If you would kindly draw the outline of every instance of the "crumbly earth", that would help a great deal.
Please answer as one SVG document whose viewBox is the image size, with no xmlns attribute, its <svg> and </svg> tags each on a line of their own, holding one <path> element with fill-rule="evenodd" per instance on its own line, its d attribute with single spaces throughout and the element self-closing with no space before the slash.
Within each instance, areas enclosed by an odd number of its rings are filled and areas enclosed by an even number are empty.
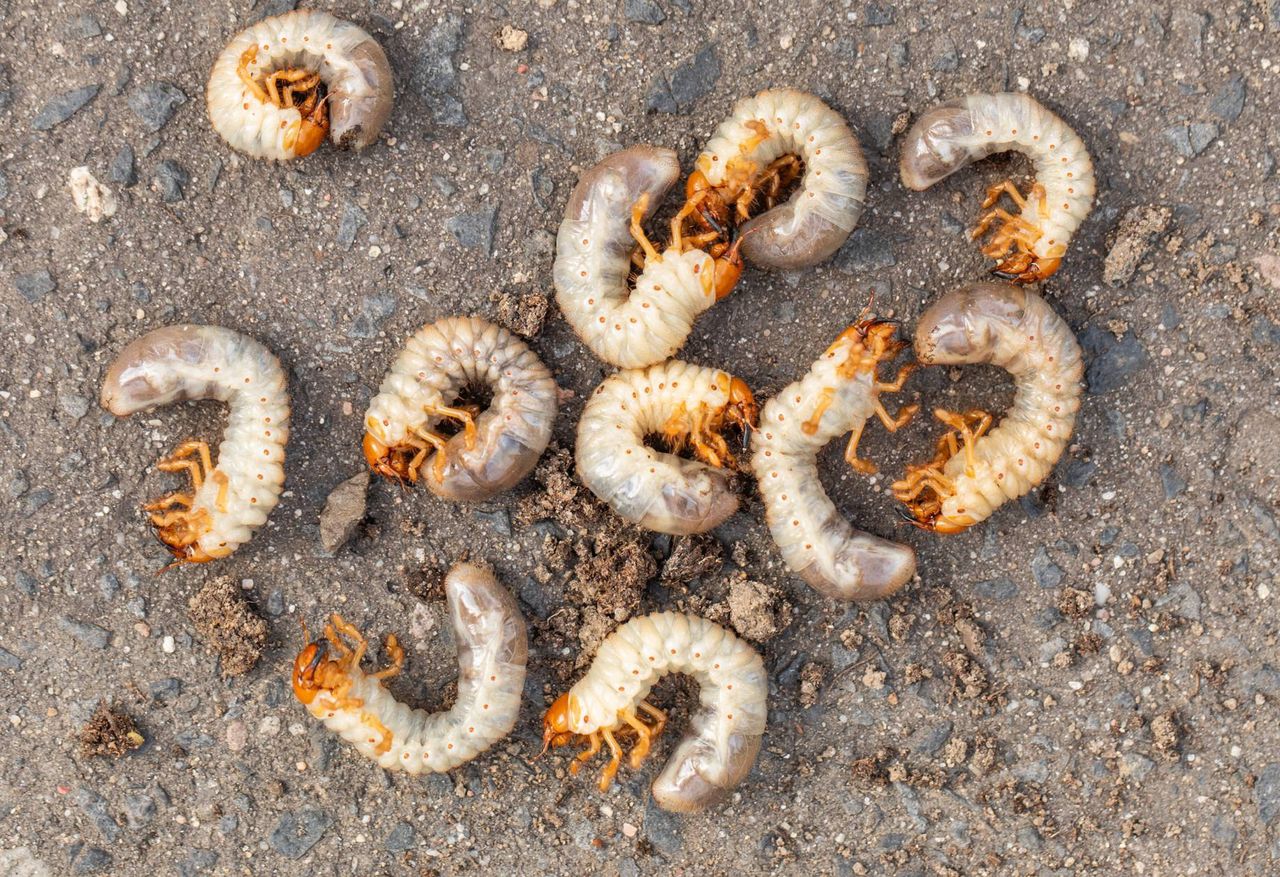
<svg viewBox="0 0 1280 877">
<path fill-rule="evenodd" d="M 226 677 L 243 675 L 254 668 L 262 656 L 268 635 L 268 623 L 249 606 L 238 583 L 228 577 L 219 577 L 211 580 L 192 597 L 188 604 L 188 614 L 198 640 L 209 650 L 218 656 L 220 674 Z"/>
<path fill-rule="evenodd" d="M 220 142 L 205 118 L 203 84 L 215 56 L 237 30 L 290 0 L 178 3 L 0 0 L 0 441 L 0 695 L 8 725 L 0 741 L 0 872 L 19 873 L 310 875 L 456 873 L 1035 875 L 1275 874 L 1280 867 L 1280 585 L 1280 391 L 1279 4 L 1270 2 L 952 3 L 703 0 L 539 0 L 501 5 L 386 0 L 316 4 L 356 20 L 386 46 L 398 99 L 381 141 L 359 155 L 327 148 L 287 166 L 242 159 Z M 361 415 L 397 350 L 419 325 L 449 314 L 478 312 L 524 331 L 567 392 L 555 440 L 570 449 L 583 400 L 605 373 L 547 299 L 557 222 L 578 173 L 618 146 L 647 142 L 676 148 L 686 168 L 736 98 L 773 84 L 809 89 L 836 106 L 862 140 L 871 172 L 868 208 L 852 238 L 827 265 L 787 275 L 748 270 L 734 293 L 701 317 L 681 356 L 740 374 L 763 400 L 797 377 L 870 300 L 909 329 L 933 297 L 989 269 L 967 236 L 985 188 L 1009 175 L 1025 186 L 1026 162 L 997 157 L 918 194 L 895 176 L 901 132 L 930 104 L 976 91 L 1028 88 L 1079 131 L 1096 161 L 1100 198 L 1044 292 L 1083 340 L 1090 384 L 1071 447 L 1046 485 L 969 532 L 941 539 L 899 524 L 886 487 L 908 462 L 928 457 L 940 427 L 924 416 L 892 437 L 871 423 L 860 447 L 883 471 L 871 480 L 848 470 L 834 445 L 821 457 L 822 482 L 858 526 L 914 546 L 921 576 L 888 602 L 848 607 L 820 598 L 783 568 L 748 480 L 742 510 L 715 532 L 727 567 L 678 586 L 661 580 L 671 540 L 647 537 L 646 583 L 623 590 L 625 612 L 722 606 L 734 575 L 778 589 L 793 609 L 790 623 L 759 644 L 770 676 L 769 726 L 756 768 L 722 808 L 681 818 L 654 809 L 647 789 L 696 701 L 691 685 L 665 682 L 652 695 L 674 718 L 651 759 L 600 794 L 590 770 L 571 778 L 565 749 L 534 761 L 545 706 L 582 672 L 581 632 L 603 637 L 616 615 L 573 582 L 577 541 L 613 526 L 606 516 L 572 528 L 515 513 L 545 488 L 535 479 L 490 502 L 461 507 L 375 478 L 364 523 L 334 557 L 324 556 L 317 521 L 330 490 L 362 469 Z M 492 563 L 530 619 L 530 662 L 525 704 L 512 737 L 448 777 L 386 774 L 334 739 L 292 699 L 287 676 L 302 630 L 337 609 L 371 636 L 400 633 L 410 664 L 392 691 L 431 709 L 445 703 L 456 671 L 442 599 L 413 591 L 464 554 Z M 176 406 L 116 422 L 95 405 L 102 373 L 119 349 L 146 330 L 181 321 L 215 322 L 255 335 L 288 366 L 295 414 L 283 499 L 256 538 L 219 564 L 171 570 L 137 507 L 180 484 L 153 464 L 184 438 L 217 439 L 225 416 L 216 404 Z M 220 575 L 255 594 L 271 629 L 263 660 L 245 676 L 224 681 L 186 616 L 187 599 Z M 998 409 L 1010 400 L 1009 381 L 994 369 L 917 372 L 892 402 Z M 82 758 L 78 733 L 102 699 L 127 705 L 148 741 L 120 759 Z M 1133 208 L 1170 209 L 1171 217 L 1118 287 L 1103 281 L 1107 253 Z M 82 165 L 113 195 L 118 209 L 95 224 L 75 207 L 67 180 Z"/>
</svg>

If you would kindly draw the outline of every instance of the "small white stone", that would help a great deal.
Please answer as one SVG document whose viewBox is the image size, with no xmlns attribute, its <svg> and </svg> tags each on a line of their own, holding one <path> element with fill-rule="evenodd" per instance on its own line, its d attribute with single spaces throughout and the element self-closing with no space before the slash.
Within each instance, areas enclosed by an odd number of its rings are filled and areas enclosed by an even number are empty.
<svg viewBox="0 0 1280 877">
<path fill-rule="evenodd" d="M 1090 47 L 1089 41 L 1085 38 L 1081 37 L 1076 37 L 1069 40 L 1068 54 L 1071 59 L 1080 62 L 1086 61 L 1089 55 Z"/>
<path fill-rule="evenodd" d="M 260 722 L 258 728 L 258 734 L 262 737 L 272 737 L 278 734 L 280 730 L 281 722 L 280 718 L 276 716 L 266 716 Z"/>
<path fill-rule="evenodd" d="M 87 166 L 78 166 L 71 170 L 68 180 L 68 185 L 74 205 L 78 211 L 86 215 L 89 220 L 96 224 L 107 218 L 114 216 L 118 208 L 117 199 L 110 189 L 102 184 L 92 175 Z"/>
<path fill-rule="evenodd" d="M 162 638 L 162 651 L 167 654 L 171 654 L 175 652 L 176 648 L 175 640 L 172 636 L 168 635 Z"/>
<path fill-rule="evenodd" d="M 781 49 L 786 50 L 790 49 L 794 42 L 794 36 L 791 34 L 784 34 L 780 39 L 780 45 Z"/>
</svg>

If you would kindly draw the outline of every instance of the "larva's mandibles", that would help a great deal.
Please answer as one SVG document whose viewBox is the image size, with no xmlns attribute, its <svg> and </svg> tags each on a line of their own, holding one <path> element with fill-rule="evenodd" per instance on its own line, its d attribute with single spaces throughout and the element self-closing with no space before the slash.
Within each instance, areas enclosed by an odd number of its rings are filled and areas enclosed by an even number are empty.
<svg viewBox="0 0 1280 877">
<path fill-rule="evenodd" d="M 481 501 L 513 486 L 533 469 L 550 439 L 558 402 L 558 387 L 544 364 L 525 343 L 504 329 L 477 317 L 450 317 L 428 325 L 411 337 L 392 365 L 365 415 L 364 453 L 372 469 L 390 478 L 416 481 L 421 477 L 433 492 L 448 500 Z M 461 393 L 493 394 L 488 407 L 481 411 L 476 407 L 456 404 Z M 449 421 L 462 426 L 454 436 L 444 436 L 439 427 Z"/>
<path fill-rule="evenodd" d="M 354 24 L 317 10 L 298 10 L 265 18 L 238 34 L 226 47 L 213 65 L 207 87 L 207 111 L 214 129 L 234 148 L 256 158 L 285 160 L 309 155 L 328 137 L 338 146 L 360 149 L 375 141 L 392 108 L 395 84 L 383 49 L 369 34 Z"/>
<path fill-rule="evenodd" d="M 554 702 L 544 718 L 544 748 L 585 740 L 589 746 L 570 766 L 574 773 L 606 743 L 612 756 L 598 783 L 602 792 L 609 788 L 621 762 L 622 752 L 615 733 L 634 733 L 638 739 L 630 754 L 631 767 L 638 768 L 665 724 L 667 715 L 644 700 L 657 680 L 670 673 L 685 673 L 697 679 L 701 707 L 693 717 L 689 734 L 683 739 L 652 787 L 655 800 L 665 811 L 698 812 L 723 798 L 746 777 L 755 761 L 766 725 L 768 684 L 761 656 L 727 629 L 697 616 L 668 611 L 635 618 L 618 628 L 602 642 L 587 675 Z"/>
<path fill-rule="evenodd" d="M 285 374 L 276 356 L 258 341 L 226 328 L 206 325 L 177 325 L 154 330 L 128 344 L 108 369 L 101 390 L 101 406 L 118 417 L 182 400 L 215 399 L 229 403 L 228 423 L 214 463 L 207 442 L 187 440 L 157 466 L 164 471 L 189 472 L 194 489 L 175 492 L 145 505 L 159 538 L 180 562 L 204 562 L 227 556 L 251 537 L 277 503 L 283 487 L 285 447 L 288 438 L 290 410 Z"/>
<path fill-rule="evenodd" d="M 679 213 L 671 222 L 671 242 L 661 253 L 646 236 L 641 224 L 654 213 L 679 174 L 679 163 L 673 150 L 641 145 L 614 153 L 583 174 L 569 199 L 559 231 L 553 274 L 559 308 L 584 343 L 602 360 L 623 368 L 643 367 L 666 359 L 682 347 L 697 316 L 731 291 L 742 272 L 736 249 L 727 249 L 716 258 L 704 251 L 707 237 L 685 236 L 682 227 L 692 208 Z M 636 246 L 640 269 L 633 285 L 629 283 Z"/>
<path fill-rule="evenodd" d="M 779 87 L 738 101 L 732 112 L 706 144 L 686 185 L 689 204 L 697 207 L 696 217 L 710 218 L 718 225 L 739 225 L 743 256 L 751 263 L 767 268 L 792 269 L 813 266 L 833 255 L 855 227 L 864 208 L 868 171 L 858 140 L 838 113 L 810 93 Z M 776 205 L 777 197 L 803 172 L 802 182 L 786 202 Z M 763 199 L 766 212 L 751 217 L 754 203 Z"/>
<path fill-rule="evenodd" d="M 432 714 L 399 703 L 384 687 L 383 681 L 401 672 L 404 654 L 393 634 L 387 637 L 386 648 L 393 663 L 379 672 L 366 674 L 359 666 L 368 644 L 358 630 L 335 614 L 322 639 L 307 643 L 295 660 L 292 676 L 293 692 L 312 715 L 386 770 L 402 769 L 411 774 L 448 771 L 478 756 L 508 734 L 517 720 L 526 670 L 527 654 L 526 625 L 513 597 L 500 585 L 489 570 L 467 563 L 458 563 L 446 575 L 445 589 L 458 651 L 459 680 L 456 700 L 452 709 Z M 330 646 L 339 654 L 336 658 L 328 656 Z"/>
<path fill-rule="evenodd" d="M 730 425 L 746 429 L 755 424 L 756 406 L 748 386 L 722 371 L 673 360 L 643 369 L 624 370 L 605 379 L 590 396 L 579 422 L 575 455 L 578 474 L 587 487 L 624 519 L 651 530 L 674 534 L 700 533 L 718 525 L 739 507 L 724 467 L 734 460 L 721 431 Z M 702 463 L 652 449 L 644 441 L 647 435 L 660 435 L 673 452 L 688 447 Z"/>
<path fill-rule="evenodd" d="M 912 417 L 918 406 L 905 407 L 896 417 L 889 416 L 878 395 L 899 390 L 911 367 L 904 367 L 893 382 L 880 382 L 877 365 L 892 358 L 906 343 L 893 340 L 895 327 L 888 323 L 864 320 L 845 330 L 800 380 L 784 388 L 764 405 L 755 435 L 752 463 L 764 503 L 768 526 L 789 568 L 822 594 L 840 600 L 882 599 L 910 580 L 916 567 L 913 549 L 854 529 L 823 490 L 817 467 L 817 454 L 833 439 L 853 432 L 844 457 L 853 468 L 868 473 L 876 471 L 873 465 L 857 457 L 857 448 L 866 420 L 875 414 L 890 431 L 895 431 Z"/>
<path fill-rule="evenodd" d="M 1060 118 L 1029 95 L 1018 93 L 974 94 L 933 107 L 919 118 L 904 138 L 899 169 L 904 185 L 920 191 L 975 161 L 999 152 L 1014 150 L 1024 153 L 1033 163 L 1036 179 L 1025 199 L 1008 179 L 989 188 L 982 208 L 994 208 L 982 216 L 971 234 L 975 239 L 1000 224 L 981 252 L 999 261 L 994 273 L 1020 283 L 1037 282 L 1055 273 L 1073 235 L 1091 209 L 1095 193 L 1095 180 L 1091 159 L 1081 138 Z M 993 205 L 1006 193 L 1021 210 L 1016 217 Z"/>
<path fill-rule="evenodd" d="M 920 527 L 953 534 L 988 518 L 1000 504 L 1024 495 L 1048 475 L 1068 443 L 1081 402 L 1083 366 L 1081 350 L 1068 324 L 1034 291 L 1002 283 L 973 283 L 952 291 L 930 306 L 920 319 L 915 336 L 916 358 L 925 365 L 993 364 L 1011 373 L 1017 389 L 1011 409 L 993 430 L 991 415 L 977 409 L 963 414 L 937 409 L 934 416 L 953 429 L 939 441 L 936 457 L 930 463 L 909 467 L 907 476 L 892 487 Z"/>
</svg>

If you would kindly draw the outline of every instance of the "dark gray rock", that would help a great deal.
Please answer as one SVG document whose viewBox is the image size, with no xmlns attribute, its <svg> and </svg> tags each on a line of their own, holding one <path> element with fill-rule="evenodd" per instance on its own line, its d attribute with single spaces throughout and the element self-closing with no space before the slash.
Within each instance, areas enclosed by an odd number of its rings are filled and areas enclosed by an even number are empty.
<svg viewBox="0 0 1280 877">
<path fill-rule="evenodd" d="M 1244 79 L 1240 74 L 1233 75 L 1212 100 L 1210 104 L 1210 111 L 1227 122 L 1234 122 L 1240 115 L 1244 107 L 1247 91 Z"/>
<path fill-rule="evenodd" d="M 367 224 L 367 213 L 355 203 L 347 202 L 344 206 L 338 227 L 335 239 L 339 246 L 345 249 L 350 249 L 360 228 Z"/>
<path fill-rule="evenodd" d="M 124 143 L 113 160 L 108 172 L 109 180 L 125 187 L 131 187 L 137 183 L 136 163 L 134 150 L 130 144 Z"/>
<path fill-rule="evenodd" d="M 53 500 L 53 493 L 50 489 L 41 488 L 31 492 L 27 497 L 23 504 L 24 512 L 29 515 L 38 511 Z"/>
<path fill-rule="evenodd" d="M 1280 816 L 1280 763 L 1270 763 L 1262 770 L 1254 787 L 1254 791 L 1258 804 L 1260 817 L 1265 825 L 1272 825 Z"/>
<path fill-rule="evenodd" d="M 6 649 L 0 647 L 0 669 L 11 670 L 17 670 L 21 669 L 23 662 L 21 658 Z"/>
<path fill-rule="evenodd" d="M 338 485 L 329 495 L 319 520 L 321 545 L 327 554 L 332 555 L 349 540 L 365 516 L 367 491 L 370 481 L 370 470 L 366 469 Z"/>
<path fill-rule="evenodd" d="M 842 269 L 885 268 L 896 265 L 892 239 L 880 232 L 867 228 L 856 228 L 849 236 L 835 256 L 835 264 Z"/>
<path fill-rule="evenodd" d="M 1013 11 L 1012 18 L 1012 25 L 1015 38 L 1030 45 L 1037 45 L 1043 41 L 1046 35 L 1046 30 L 1039 26 L 1029 26 L 1024 23 L 1024 11 L 1021 7 Z"/>
<path fill-rule="evenodd" d="M 1092 481 L 1097 469 L 1097 464 L 1090 460 L 1070 460 L 1062 470 L 1061 482 L 1066 486 L 1074 488 L 1081 488 L 1086 486 Z"/>
<path fill-rule="evenodd" d="M 124 804 L 126 819 L 130 828 L 135 829 L 144 827 L 152 822 L 156 816 L 157 808 L 154 798 L 145 794 L 130 794 L 125 797 Z"/>
<path fill-rule="evenodd" d="M 1188 483 L 1170 464 L 1161 464 L 1159 471 L 1160 479 L 1164 495 L 1167 500 L 1173 500 L 1187 488 Z"/>
<path fill-rule="evenodd" d="M 661 7 L 653 0 L 624 0 L 624 17 L 629 21 L 651 25 L 659 25 L 665 20 L 666 16 Z"/>
<path fill-rule="evenodd" d="M 997 578 L 981 581 L 975 584 L 973 589 L 976 596 L 985 599 L 1006 600 L 1015 596 L 1019 590 L 1010 577 L 1002 576 Z"/>
<path fill-rule="evenodd" d="M 59 623 L 62 629 L 83 646 L 94 649 L 106 649 L 112 636 L 109 631 L 95 624 L 72 618 L 68 616 L 63 616 Z"/>
<path fill-rule="evenodd" d="M 493 240 L 497 229 L 498 205 L 486 205 L 476 212 L 458 214 L 446 220 L 446 228 L 462 247 L 482 252 L 488 256 L 492 255 Z"/>
<path fill-rule="evenodd" d="M 866 25 L 874 27 L 880 27 L 890 25 L 894 22 L 896 10 L 895 6 L 887 5 L 882 6 L 874 2 L 870 2 L 865 5 L 865 11 Z"/>
<path fill-rule="evenodd" d="M 93 15 L 86 13 L 75 17 L 66 25 L 63 32 L 65 37 L 70 40 L 87 39 L 101 35 L 102 31 L 100 24 Z"/>
<path fill-rule="evenodd" d="M 96 847 L 82 848 L 74 857 L 72 867 L 73 873 L 80 874 L 90 874 L 109 873 L 112 863 L 112 858 L 105 850 Z"/>
<path fill-rule="evenodd" d="M 1174 148 L 1178 155 L 1187 158 L 1192 157 L 1196 154 L 1192 151 L 1188 128 L 1184 122 L 1165 129 L 1161 134 Z"/>
<path fill-rule="evenodd" d="M 492 511 L 478 510 L 474 513 L 477 519 L 487 521 L 497 533 L 503 536 L 511 536 L 513 532 L 509 513 L 504 507 Z"/>
<path fill-rule="evenodd" d="M 376 337 L 380 328 L 395 312 L 398 302 L 393 294 L 387 292 L 362 297 L 360 312 L 347 330 L 348 338 L 367 339 Z"/>
<path fill-rule="evenodd" d="M 1106 328 L 1095 324 L 1090 324 L 1084 329 L 1079 338 L 1087 364 L 1086 374 L 1087 392 L 1093 395 L 1101 395 L 1125 386 L 1135 374 L 1147 366 L 1150 361 L 1148 354 L 1130 330 L 1118 338 Z"/>
<path fill-rule="evenodd" d="M 78 394 L 59 394 L 57 398 L 60 409 L 74 420 L 82 419 L 88 412 L 90 404 L 88 399 Z"/>
<path fill-rule="evenodd" d="M 154 188 L 160 194 L 163 201 L 167 203 L 173 203 L 183 200 L 185 188 L 190 182 L 190 177 L 187 171 L 175 160 L 167 159 L 160 162 L 157 166 L 154 181 Z"/>
<path fill-rule="evenodd" d="M 277 852 L 289 859 L 298 859 L 305 855 L 323 836 L 332 824 L 332 818 L 324 811 L 309 808 L 283 813 L 268 837 L 268 843 Z"/>
<path fill-rule="evenodd" d="M 647 106 L 650 111 L 669 113 L 686 112 L 700 98 L 711 92 L 721 75 L 721 66 L 714 42 L 701 47 L 692 58 L 679 66 L 668 75 L 659 73 L 652 84 Z"/>
<path fill-rule="evenodd" d="M 169 677 L 153 681 L 149 687 L 150 696 L 159 703 L 170 703 L 176 700 L 180 696 L 182 687 L 181 680 L 175 677 Z"/>
<path fill-rule="evenodd" d="M 1061 585 L 1065 577 L 1064 571 L 1049 556 L 1045 547 L 1040 545 L 1036 550 L 1031 563 L 1032 573 L 1038 585 L 1042 588 L 1055 588 Z"/>
<path fill-rule="evenodd" d="M 270 617 L 278 617 L 284 613 L 285 609 L 283 591 L 278 588 L 274 588 L 268 595 L 265 606 L 265 610 Z"/>
<path fill-rule="evenodd" d="M 187 99 L 185 94 L 177 87 L 169 83 L 158 81 L 144 85 L 130 93 L 127 99 L 128 106 L 142 122 L 144 130 L 151 134 L 159 131 L 173 116 L 177 110 Z"/>
<path fill-rule="evenodd" d="M 34 597 L 38 589 L 38 580 L 26 570 L 19 570 L 15 576 L 15 585 L 18 591 L 26 597 Z"/>
<path fill-rule="evenodd" d="M 105 799 L 89 788 L 80 786 L 72 794 L 72 800 L 89 819 L 107 843 L 114 843 L 120 835 L 121 831 L 120 827 L 110 814 Z"/>
<path fill-rule="evenodd" d="M 59 95 L 47 102 L 32 122 L 32 129 L 39 131 L 47 131 L 69 119 L 96 97 L 101 88 L 101 84 L 93 84 L 69 91 Z"/>
<path fill-rule="evenodd" d="M 14 280 L 15 287 L 19 294 L 30 303 L 36 303 L 55 290 L 58 286 L 48 270 L 40 270 L 34 272 L 15 275 Z"/>
<path fill-rule="evenodd" d="M 197 877 L 197 875 L 211 873 L 215 867 L 218 860 L 218 854 L 210 850 L 200 849 L 193 849 L 188 854 L 186 858 L 178 865 L 177 870 L 178 877 Z"/>
<path fill-rule="evenodd" d="M 959 58 L 958 53 L 954 44 L 948 43 L 947 47 L 938 55 L 934 59 L 931 66 L 932 71 L 948 73 L 957 71 L 959 64 Z"/>
<path fill-rule="evenodd" d="M 913 753 L 931 756 L 938 752 L 947 742 L 951 737 L 954 727 L 952 722 L 944 720 L 936 724 L 924 726 L 918 729 L 908 737 L 905 746 Z"/>
<path fill-rule="evenodd" d="M 453 57 L 461 47 L 464 23 L 459 15 L 450 15 L 430 30 L 417 57 L 411 76 L 411 87 L 425 94 L 450 92 L 457 88 L 459 81 L 453 62 Z"/>
<path fill-rule="evenodd" d="M 386 851 L 395 853 L 407 851 L 418 845 L 420 839 L 411 824 L 404 822 L 398 822 L 392 829 L 383 844 Z"/>
<path fill-rule="evenodd" d="M 1189 144 L 1193 155 L 1200 155 L 1219 135 L 1219 127 L 1213 123 L 1192 123 L 1188 129 Z"/>
<path fill-rule="evenodd" d="M 99 590 L 103 597 L 109 600 L 114 598 L 119 591 L 120 587 L 120 582 L 118 577 L 112 573 L 108 572 L 99 577 L 98 584 Z"/>
</svg>

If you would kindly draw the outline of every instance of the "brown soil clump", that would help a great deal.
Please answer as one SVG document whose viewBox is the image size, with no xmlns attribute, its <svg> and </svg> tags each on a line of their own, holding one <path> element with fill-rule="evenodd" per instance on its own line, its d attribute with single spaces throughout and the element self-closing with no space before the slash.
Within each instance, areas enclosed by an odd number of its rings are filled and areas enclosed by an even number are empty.
<svg viewBox="0 0 1280 877">
<path fill-rule="evenodd" d="M 131 750 L 140 747 L 145 741 L 134 721 L 130 716 L 109 705 L 104 701 L 100 701 L 91 719 L 80 732 L 80 754 L 82 758 L 97 756 L 121 757 Z"/>
<path fill-rule="evenodd" d="M 244 598 L 238 585 L 229 577 L 220 577 L 212 580 L 191 598 L 188 604 L 188 613 L 199 638 L 219 655 L 221 672 L 224 677 L 238 676 L 248 672 L 258 663 L 266 644 L 267 622 L 256 614 Z"/>
</svg>

